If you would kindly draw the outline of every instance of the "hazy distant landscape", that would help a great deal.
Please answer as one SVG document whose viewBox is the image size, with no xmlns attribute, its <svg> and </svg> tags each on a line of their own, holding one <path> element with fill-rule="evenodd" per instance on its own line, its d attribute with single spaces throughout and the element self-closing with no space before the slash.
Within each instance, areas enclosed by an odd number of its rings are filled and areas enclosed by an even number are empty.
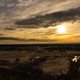
<svg viewBox="0 0 80 80">
<path fill-rule="evenodd" d="M 72 70 L 75 74 L 75 70 L 77 70 L 78 74 L 80 73 L 79 70 L 80 70 L 79 67 L 80 63 L 78 58 L 78 62 L 72 62 L 71 59 L 75 56 L 80 56 L 80 44 L 38 44 L 32 45 L 32 44 L 30 45 L 0 45 L 0 79 L 3 80 L 38 80 L 36 79 L 41 80 L 65 80 L 66 76 L 72 76 L 68 79 L 70 80 L 73 75 L 69 75 L 70 71 L 72 65 L 75 65 L 73 70 Z M 78 79 L 73 78 L 75 79 L 73 80 L 79 80 L 79 78 L 77 77 Z"/>
</svg>

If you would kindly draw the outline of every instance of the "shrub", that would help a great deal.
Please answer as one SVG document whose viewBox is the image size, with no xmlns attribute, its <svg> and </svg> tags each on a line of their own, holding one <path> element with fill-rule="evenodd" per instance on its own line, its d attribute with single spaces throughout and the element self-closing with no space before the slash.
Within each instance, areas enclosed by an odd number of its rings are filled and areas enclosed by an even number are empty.
<svg viewBox="0 0 80 80">
<path fill-rule="evenodd" d="M 79 67 L 79 62 L 72 62 L 70 58 L 69 60 L 69 65 L 68 69 L 69 69 L 66 75 L 65 74 L 61 74 L 58 78 L 58 80 L 76 80 L 77 76 L 77 75 L 79 72 L 78 73 Z"/>
</svg>

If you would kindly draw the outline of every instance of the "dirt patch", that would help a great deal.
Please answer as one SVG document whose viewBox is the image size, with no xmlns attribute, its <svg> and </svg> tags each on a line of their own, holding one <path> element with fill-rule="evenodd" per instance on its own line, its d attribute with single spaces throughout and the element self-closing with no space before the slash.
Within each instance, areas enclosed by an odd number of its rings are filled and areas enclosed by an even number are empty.
<svg viewBox="0 0 80 80">
<path fill-rule="evenodd" d="M 51 59 L 53 60 L 48 60 L 40 64 L 39 65 L 40 68 L 42 68 L 43 72 L 51 74 L 60 75 L 60 73 L 61 75 L 60 70 L 65 74 L 67 73 L 68 69 L 68 63 L 69 63 L 68 59 L 63 57 L 64 58 Z"/>
</svg>

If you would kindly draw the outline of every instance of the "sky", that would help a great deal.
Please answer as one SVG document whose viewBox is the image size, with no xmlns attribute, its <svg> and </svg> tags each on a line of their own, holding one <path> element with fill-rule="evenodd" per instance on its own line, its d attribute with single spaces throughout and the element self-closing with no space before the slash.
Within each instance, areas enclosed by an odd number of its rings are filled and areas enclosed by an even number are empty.
<svg viewBox="0 0 80 80">
<path fill-rule="evenodd" d="M 0 0 L 0 44 L 35 44 L 54 43 L 52 44 L 59 43 L 80 43 L 80 0 Z"/>
</svg>

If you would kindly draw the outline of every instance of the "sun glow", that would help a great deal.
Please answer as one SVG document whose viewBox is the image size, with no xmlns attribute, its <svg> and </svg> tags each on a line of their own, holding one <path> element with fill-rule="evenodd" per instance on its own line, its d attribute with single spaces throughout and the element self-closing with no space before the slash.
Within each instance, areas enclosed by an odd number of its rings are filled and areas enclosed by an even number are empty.
<svg viewBox="0 0 80 80">
<path fill-rule="evenodd" d="M 61 25 L 56 26 L 58 27 L 58 32 L 61 33 L 65 32 L 65 26 Z"/>
</svg>

